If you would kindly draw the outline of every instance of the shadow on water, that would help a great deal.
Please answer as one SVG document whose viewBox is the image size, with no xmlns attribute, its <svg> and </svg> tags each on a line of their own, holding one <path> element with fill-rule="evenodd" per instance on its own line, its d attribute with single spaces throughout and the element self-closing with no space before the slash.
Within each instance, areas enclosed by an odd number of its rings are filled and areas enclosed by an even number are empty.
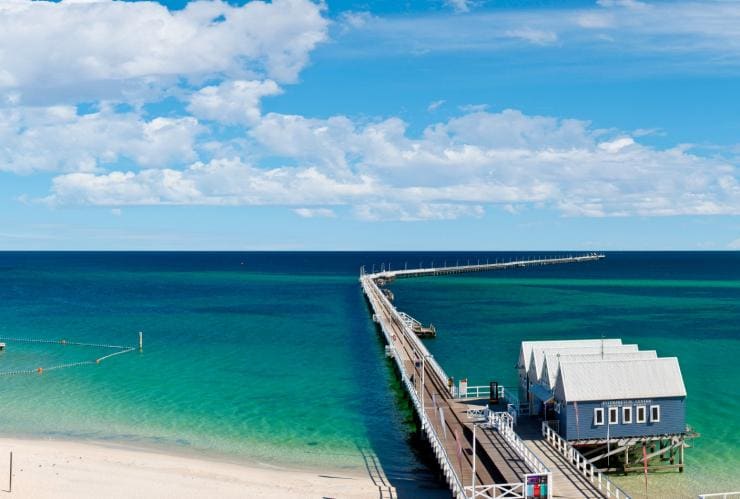
<svg viewBox="0 0 740 499">
<path fill-rule="evenodd" d="M 411 401 L 400 383 L 395 364 L 383 354 L 385 345 L 382 335 L 372 321 L 361 288 L 357 286 L 353 294 L 346 297 L 361 306 L 349 307 L 358 311 L 358 320 L 353 321 L 353 330 L 349 336 L 352 350 L 359 362 L 358 368 L 353 370 L 361 387 L 370 383 L 382 383 L 388 386 L 386 390 L 364 390 L 363 406 L 368 409 L 362 411 L 363 423 L 367 429 L 368 449 L 358 444 L 358 449 L 364 460 L 368 474 L 379 487 L 390 485 L 396 488 L 398 498 L 450 498 L 450 492 L 443 480 L 429 444 L 422 438 L 417 418 L 411 407 Z"/>
</svg>

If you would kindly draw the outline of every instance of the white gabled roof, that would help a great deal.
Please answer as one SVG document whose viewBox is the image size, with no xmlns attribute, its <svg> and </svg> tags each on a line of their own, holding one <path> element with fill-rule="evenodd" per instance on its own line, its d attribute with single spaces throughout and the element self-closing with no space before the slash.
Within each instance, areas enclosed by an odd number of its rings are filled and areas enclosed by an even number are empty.
<svg viewBox="0 0 740 499">
<path fill-rule="evenodd" d="M 543 348 L 572 347 L 572 348 L 596 346 L 601 346 L 602 342 L 606 346 L 622 345 L 621 339 L 578 339 L 576 340 L 554 340 L 532 341 L 523 341 L 521 344 L 518 368 L 523 368 L 525 372 L 529 370 L 529 364 L 532 350 L 536 347 Z"/>
<path fill-rule="evenodd" d="M 591 362 L 561 362 L 559 375 L 555 387 L 556 398 L 569 402 L 578 401 L 591 401 L 672 397 L 686 397 L 686 392 L 677 357 L 664 358 L 628 360 L 602 360 Z"/>
<path fill-rule="evenodd" d="M 528 373 L 530 381 L 534 383 L 539 383 L 543 375 L 544 360 L 547 354 L 599 354 L 603 351 L 604 353 L 625 352 L 635 352 L 639 351 L 639 346 L 635 344 L 625 345 L 620 344 L 616 345 L 603 345 L 599 344 L 598 346 L 578 347 L 567 347 L 545 348 L 535 347 L 532 351 Z"/>
<path fill-rule="evenodd" d="M 657 353 L 655 350 L 639 351 L 616 351 L 613 346 L 608 352 L 606 348 L 604 353 L 588 353 L 572 351 L 567 353 L 551 352 L 545 353 L 545 357 L 540 382 L 550 389 L 554 389 L 560 364 L 566 362 L 591 362 L 601 360 L 628 360 L 657 358 Z"/>
</svg>

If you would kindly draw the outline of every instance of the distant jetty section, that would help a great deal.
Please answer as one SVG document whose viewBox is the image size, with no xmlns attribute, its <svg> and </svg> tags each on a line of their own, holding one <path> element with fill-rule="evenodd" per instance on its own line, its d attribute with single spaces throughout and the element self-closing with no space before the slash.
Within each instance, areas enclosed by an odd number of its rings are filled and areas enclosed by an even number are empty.
<svg viewBox="0 0 740 499">
<path fill-rule="evenodd" d="M 432 276 L 501 270 L 526 267 L 596 261 L 605 258 L 605 254 L 597 253 L 588 253 L 583 255 L 541 258 L 520 259 L 512 259 L 505 261 L 490 263 L 481 263 L 450 266 L 445 265 L 440 267 L 431 266 L 429 267 L 408 269 L 408 268 L 393 270 L 383 264 L 380 271 L 367 273 L 364 265 L 360 270 L 361 278 L 366 276 L 377 281 L 381 285 L 386 281 L 406 277 L 413 277 Z"/>
<path fill-rule="evenodd" d="M 493 382 L 485 386 L 468 386 L 467 380 L 460 380 L 457 386 L 420 340 L 418 322 L 397 310 L 391 303 L 392 293 L 384 292 L 383 285 L 397 278 L 429 276 L 500 270 L 534 266 L 598 261 L 606 256 L 596 253 L 588 253 L 583 255 L 552 258 L 537 258 L 501 262 L 395 270 L 381 266 L 381 271 L 368 273 L 362 267 L 360 281 L 375 321 L 387 343 L 386 353 L 393 360 L 420 422 L 421 431 L 429 443 L 455 499 L 472 498 L 552 498 L 554 494 L 569 497 L 603 497 L 626 498 L 630 497 L 592 465 L 570 459 L 574 454 L 567 442 L 551 447 L 538 448 L 529 445 L 514 429 L 516 415 L 528 404 L 520 404 L 518 387 L 508 388 Z"/>
</svg>

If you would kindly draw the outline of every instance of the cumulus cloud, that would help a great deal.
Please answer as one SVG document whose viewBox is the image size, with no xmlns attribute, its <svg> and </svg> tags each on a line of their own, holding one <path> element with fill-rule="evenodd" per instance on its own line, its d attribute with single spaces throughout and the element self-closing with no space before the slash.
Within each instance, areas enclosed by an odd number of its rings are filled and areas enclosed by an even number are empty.
<svg viewBox="0 0 740 499">
<path fill-rule="evenodd" d="M 191 1 L 183 10 L 173 11 L 156 2 L 123 2 L 103 0 L 93 2 L 16 0 L 0 4 L 0 81 L 0 87 L 25 89 L 44 87 L 87 85 L 95 81 L 117 82 L 138 79 L 149 85 L 157 79 L 183 77 L 201 78 L 210 75 L 226 75 L 250 79 L 259 75 L 281 82 L 293 82 L 307 62 L 310 51 L 327 37 L 328 22 L 322 15 L 323 6 L 308 0 L 253 1 L 238 7 L 219 1 Z"/>
<path fill-rule="evenodd" d="M 147 120 L 135 113 L 118 113 L 107 107 L 91 114 L 79 115 L 73 106 L 53 106 L 45 108 L 18 108 L 0 109 L 0 170 L 26 174 L 36 171 L 94 171 L 102 165 L 113 163 L 122 158 L 127 158 L 144 167 L 158 167 L 173 163 L 190 162 L 196 160 L 195 139 L 201 128 L 196 119 L 191 117 L 172 118 L 158 117 Z"/>
<path fill-rule="evenodd" d="M 241 124 L 253 124 L 257 122 L 261 115 L 260 106 L 262 97 L 279 94 L 281 90 L 273 80 L 259 81 L 251 81 L 237 80 L 224 82 L 217 86 L 208 86 L 201 89 L 191 96 L 188 110 L 196 117 L 207 120 L 213 120 L 232 125 Z"/>
<path fill-rule="evenodd" d="M 234 159 L 195 163 L 182 170 L 166 169 L 100 174 L 82 172 L 56 177 L 47 203 L 112 205 L 141 204 L 267 204 L 293 206 L 300 210 L 304 206 L 349 205 L 361 219 L 438 220 L 484 215 L 485 205 L 552 207 L 569 216 L 679 215 L 740 214 L 740 184 L 737 166 L 722 159 L 694 155 L 687 146 L 660 149 L 644 145 L 626 134 L 595 129 L 585 121 L 526 115 L 513 109 L 497 113 L 475 112 L 430 125 L 417 138 L 409 135 L 406 124 L 397 118 L 361 124 L 341 115 L 322 120 L 271 113 L 261 118 L 252 135 L 272 155 L 299 166 L 263 168 Z"/>
</svg>

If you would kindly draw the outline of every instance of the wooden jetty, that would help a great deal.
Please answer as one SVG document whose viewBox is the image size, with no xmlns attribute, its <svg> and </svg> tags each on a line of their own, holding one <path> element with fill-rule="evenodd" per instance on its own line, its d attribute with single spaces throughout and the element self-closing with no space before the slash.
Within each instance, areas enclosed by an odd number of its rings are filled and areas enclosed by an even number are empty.
<svg viewBox="0 0 740 499">
<path fill-rule="evenodd" d="M 605 475 L 571 460 L 572 451 L 564 446 L 560 449 L 545 438 L 545 431 L 527 440 L 522 439 L 514 429 L 514 420 L 505 407 L 519 407 L 519 400 L 503 387 L 468 387 L 462 384 L 458 388 L 418 337 L 411 317 L 396 310 L 379 286 L 398 277 L 412 277 L 507 269 L 526 266 L 584 262 L 602 259 L 605 255 L 591 254 L 550 259 L 536 259 L 461 266 L 390 271 L 368 274 L 362 268 L 360 281 L 376 322 L 387 344 L 386 353 L 393 358 L 402 382 L 410 397 L 421 426 L 421 431 L 428 441 L 455 499 L 533 498 L 572 497 L 603 497 L 630 498 L 626 493 L 612 484 Z M 501 399 L 503 406 L 489 407 L 488 401 Z M 497 392 L 491 396 L 491 388 Z"/>
</svg>

